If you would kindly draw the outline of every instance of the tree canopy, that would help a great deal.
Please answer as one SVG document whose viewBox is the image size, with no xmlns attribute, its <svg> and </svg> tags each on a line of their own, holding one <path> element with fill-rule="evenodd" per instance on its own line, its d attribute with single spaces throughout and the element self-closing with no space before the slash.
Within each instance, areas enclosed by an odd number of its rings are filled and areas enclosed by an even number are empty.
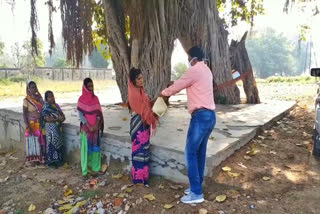
<svg viewBox="0 0 320 214">
<path fill-rule="evenodd" d="M 5 43 L 4 45 L 4 43 L 0 41 L 0 56 L 4 54 Z"/>
<path fill-rule="evenodd" d="M 266 28 L 263 32 L 258 34 L 253 34 L 249 39 L 248 37 L 246 45 L 250 59 L 250 60 L 254 69 L 259 77 L 264 78 L 274 75 L 288 76 L 292 76 L 299 75 L 303 73 L 305 64 L 306 56 L 306 49 L 302 48 L 300 53 L 298 47 L 298 43 L 289 40 L 282 34 L 277 32 L 270 28 Z M 305 44 L 303 43 L 303 44 L 305 48 Z"/>
</svg>

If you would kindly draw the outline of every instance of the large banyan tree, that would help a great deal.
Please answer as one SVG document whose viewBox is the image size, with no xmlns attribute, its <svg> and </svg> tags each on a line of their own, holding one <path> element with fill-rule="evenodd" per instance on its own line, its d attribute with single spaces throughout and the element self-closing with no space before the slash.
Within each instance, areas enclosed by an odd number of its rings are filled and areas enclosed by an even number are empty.
<svg viewBox="0 0 320 214">
<path fill-rule="evenodd" d="M 111 53 L 111 57 L 116 75 L 116 80 L 120 90 L 123 101 L 127 101 L 127 80 L 130 67 L 140 68 L 146 80 L 146 88 L 148 95 L 152 98 L 157 97 L 162 89 L 169 83 L 171 74 L 171 57 L 174 46 L 174 41 L 178 38 L 186 51 L 195 45 L 199 45 L 204 50 L 214 77 L 215 97 L 216 102 L 228 104 L 240 104 L 240 93 L 235 83 L 224 84 L 232 80 L 232 67 L 230 51 L 228 43 L 228 34 L 227 27 L 236 25 L 238 21 L 242 20 L 252 23 L 254 16 L 262 12 L 262 0 L 140 0 L 47 0 L 49 11 L 49 35 L 50 47 L 54 48 L 52 25 L 52 14 L 56 8 L 56 1 L 60 3 L 60 9 L 63 28 L 62 33 L 68 60 L 79 66 L 85 55 L 93 50 L 94 42 L 107 44 Z M 260 102 L 253 75 L 248 83 L 253 85 L 245 89 L 254 91 L 248 94 L 252 97 L 246 101 L 254 103 Z M 36 42 L 36 15 L 35 0 L 31 0 L 32 8 L 31 17 L 32 41 Z M 222 10 L 229 7 L 230 22 L 219 17 L 218 9 Z M 246 65 L 250 66 L 241 66 L 237 69 L 245 68 L 240 73 L 250 72 L 251 65 L 248 57 L 243 57 L 242 59 L 249 61 Z M 243 44 L 236 55 L 241 58 L 241 53 L 247 56 L 245 48 Z M 219 87 L 222 83 L 225 87 Z"/>
</svg>

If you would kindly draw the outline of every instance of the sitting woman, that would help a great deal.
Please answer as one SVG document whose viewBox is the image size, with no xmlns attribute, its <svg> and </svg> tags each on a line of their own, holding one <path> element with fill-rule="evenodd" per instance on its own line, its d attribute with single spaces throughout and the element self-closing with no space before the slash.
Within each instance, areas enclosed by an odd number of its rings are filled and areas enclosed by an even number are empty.
<svg viewBox="0 0 320 214">
<path fill-rule="evenodd" d="M 131 112 L 130 132 L 132 144 L 132 166 L 131 170 L 133 182 L 135 184 L 143 184 L 148 187 L 149 173 L 150 147 L 150 141 L 151 130 L 155 132 L 157 120 L 157 117 L 153 114 L 152 109 L 152 104 L 150 100 L 144 90 L 144 80 L 142 75 L 140 69 L 131 68 L 130 72 L 128 84 L 128 92 L 129 108 Z"/>
<path fill-rule="evenodd" d="M 93 81 L 89 78 L 85 78 L 82 89 L 82 94 L 79 99 L 77 107 L 80 119 L 80 130 L 81 152 L 81 162 L 82 174 L 86 180 L 88 173 L 88 164 L 90 164 L 94 176 L 100 171 L 101 167 L 100 135 L 103 133 L 104 126 L 103 117 L 101 106 L 98 97 L 94 94 L 94 90 Z"/>
<path fill-rule="evenodd" d="M 27 85 L 26 93 L 27 95 L 23 102 L 23 116 L 25 124 L 25 135 L 26 139 L 25 146 L 25 152 L 26 156 L 25 159 L 26 165 L 32 165 L 36 163 L 45 163 L 45 140 L 42 134 L 42 131 L 40 125 L 40 121 L 41 113 L 43 106 L 44 102 L 42 97 L 38 90 L 36 83 L 31 80 Z"/>
<path fill-rule="evenodd" d="M 66 119 L 59 105 L 55 103 L 54 95 L 52 91 L 46 91 L 45 94 L 45 104 L 42 111 L 41 117 L 41 121 L 46 133 L 46 144 L 47 142 L 46 151 L 46 162 L 48 166 L 58 167 L 63 164 L 63 139 L 62 122 Z"/>
</svg>

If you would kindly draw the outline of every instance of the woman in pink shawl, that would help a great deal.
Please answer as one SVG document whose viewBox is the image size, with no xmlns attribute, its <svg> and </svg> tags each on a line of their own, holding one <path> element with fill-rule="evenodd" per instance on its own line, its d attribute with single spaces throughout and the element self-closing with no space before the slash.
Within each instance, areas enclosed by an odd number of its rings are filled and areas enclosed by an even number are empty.
<svg viewBox="0 0 320 214">
<path fill-rule="evenodd" d="M 80 129 L 81 151 L 81 161 L 82 175 L 87 179 L 88 171 L 88 163 L 91 168 L 93 172 L 99 172 L 101 168 L 101 161 L 100 140 L 100 136 L 103 131 L 104 125 L 103 120 L 103 116 L 101 106 L 98 97 L 94 94 L 93 81 L 89 78 L 85 78 L 82 89 L 82 94 L 79 99 L 77 107 L 80 119 Z"/>
<path fill-rule="evenodd" d="M 132 144 L 132 166 L 131 170 L 133 182 L 135 184 L 143 184 L 148 187 L 149 173 L 150 147 L 150 138 L 151 130 L 155 131 L 156 128 L 157 118 L 152 111 L 152 105 L 149 98 L 145 92 L 143 87 L 144 81 L 140 69 L 131 68 L 130 72 L 128 84 L 128 92 L 129 108 L 132 115 L 130 125 L 130 132 Z"/>
</svg>

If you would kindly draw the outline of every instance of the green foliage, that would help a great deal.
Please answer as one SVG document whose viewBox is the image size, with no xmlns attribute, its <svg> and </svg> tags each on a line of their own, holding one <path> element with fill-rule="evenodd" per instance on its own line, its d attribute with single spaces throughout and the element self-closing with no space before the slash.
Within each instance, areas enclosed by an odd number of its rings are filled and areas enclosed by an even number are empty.
<svg viewBox="0 0 320 214">
<path fill-rule="evenodd" d="M 89 57 L 90 63 L 91 63 L 93 67 L 98 68 L 107 68 L 109 64 L 109 62 L 106 58 L 102 56 L 101 51 L 98 51 L 98 49 L 95 49 L 91 54 Z M 100 45 L 100 50 L 109 51 L 107 50 L 108 48 L 102 45 Z"/>
<path fill-rule="evenodd" d="M 4 43 L 0 41 L 0 56 L 4 54 L 5 43 L 4 45 Z"/>
<path fill-rule="evenodd" d="M 266 79 L 267 84 L 268 83 L 314 83 L 315 81 L 315 79 L 313 77 L 309 76 L 301 76 L 287 77 L 273 76 Z"/>
<path fill-rule="evenodd" d="M 299 25 L 298 27 L 300 34 L 299 33 L 300 39 L 301 40 L 306 41 L 306 38 L 307 36 L 310 32 L 311 28 L 307 25 Z"/>
<path fill-rule="evenodd" d="M 187 71 L 188 67 L 186 64 L 179 62 L 181 63 L 177 63 L 174 67 L 174 70 L 176 78 L 179 78 Z"/>
<path fill-rule="evenodd" d="M 59 57 L 57 58 L 55 58 L 55 60 L 52 66 L 52 67 L 56 68 L 60 68 L 69 67 L 70 65 L 71 64 L 67 62 L 65 58 Z"/>
<path fill-rule="evenodd" d="M 43 67 L 45 64 L 45 59 L 43 49 L 43 43 L 38 38 L 37 43 L 37 45 L 38 55 L 32 55 L 32 47 L 30 42 L 28 41 L 25 42 L 22 47 L 26 52 L 26 55 L 23 56 L 23 64 L 22 66 L 27 68 L 32 67 L 30 68 L 39 67 Z"/>
<path fill-rule="evenodd" d="M 261 78 L 266 78 L 270 76 L 276 75 L 285 76 L 293 76 L 301 74 L 297 69 L 297 61 L 294 57 L 293 53 L 295 48 L 293 44 L 286 38 L 282 34 L 276 33 L 273 29 L 269 28 L 263 32 L 259 35 L 256 35 L 252 37 L 247 39 L 246 45 L 251 62 L 253 67 L 257 74 Z"/>
<path fill-rule="evenodd" d="M 32 52 L 32 46 L 30 41 L 25 41 L 21 47 L 18 43 L 16 43 L 11 47 L 10 63 L 12 67 L 13 66 L 17 68 L 20 68 L 28 73 L 34 70 L 35 67 L 41 67 L 45 65 L 45 59 L 43 51 L 43 46 L 42 42 L 39 40 L 37 41 L 38 51 L 38 55 L 33 55 Z"/>
<path fill-rule="evenodd" d="M 94 28 L 92 32 L 92 36 L 94 45 L 103 57 L 103 58 L 107 60 L 111 58 L 111 53 L 107 47 L 108 43 L 107 35 L 105 18 L 105 14 L 102 1 L 101 0 L 97 2 L 95 2 L 93 15 L 94 23 Z"/>
<path fill-rule="evenodd" d="M 255 17 L 260 14 L 264 14 L 263 1 L 264 0 L 216 0 L 218 10 L 222 16 L 223 19 L 227 28 L 232 27 L 237 25 L 239 21 L 244 21 L 251 24 L 253 26 L 254 21 L 254 17 Z"/>
<path fill-rule="evenodd" d="M 102 190 L 98 189 L 96 190 L 91 190 L 85 191 L 81 194 L 81 198 L 82 196 L 85 200 L 96 197 L 96 196 L 100 197 L 104 195 L 104 192 Z"/>
<path fill-rule="evenodd" d="M 27 80 L 26 76 L 19 75 L 17 76 L 9 77 L 8 81 L 9 80 L 11 82 L 17 82 L 15 83 L 20 82 L 26 82 Z"/>
<path fill-rule="evenodd" d="M 49 67 L 64 67 L 62 66 L 68 67 L 70 63 L 66 61 L 66 55 L 63 48 L 63 42 L 61 37 L 59 37 L 56 41 L 55 49 L 53 51 L 51 57 L 50 55 L 46 56 L 46 66 Z"/>
</svg>

